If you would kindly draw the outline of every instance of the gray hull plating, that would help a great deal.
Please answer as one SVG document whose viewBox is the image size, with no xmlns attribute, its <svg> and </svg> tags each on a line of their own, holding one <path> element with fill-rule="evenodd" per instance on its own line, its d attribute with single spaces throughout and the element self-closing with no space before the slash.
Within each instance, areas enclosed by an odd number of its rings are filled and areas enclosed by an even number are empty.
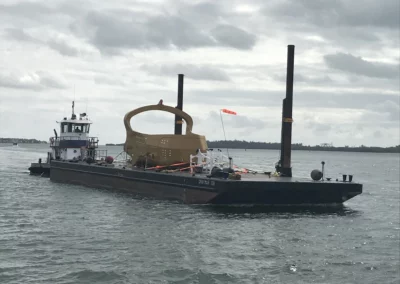
<svg viewBox="0 0 400 284">
<path fill-rule="evenodd" d="M 118 190 L 156 199 L 176 200 L 184 203 L 199 204 L 209 203 L 216 204 L 266 204 L 270 205 L 287 204 L 340 204 L 357 195 L 362 193 L 362 185 L 357 183 L 333 182 L 320 182 L 291 178 L 270 178 L 261 174 L 244 176 L 240 181 L 211 178 L 201 175 L 191 176 L 187 173 L 165 173 L 90 165 L 83 163 L 73 163 L 57 161 L 51 161 L 50 181 L 81 185 L 89 187 Z"/>
</svg>

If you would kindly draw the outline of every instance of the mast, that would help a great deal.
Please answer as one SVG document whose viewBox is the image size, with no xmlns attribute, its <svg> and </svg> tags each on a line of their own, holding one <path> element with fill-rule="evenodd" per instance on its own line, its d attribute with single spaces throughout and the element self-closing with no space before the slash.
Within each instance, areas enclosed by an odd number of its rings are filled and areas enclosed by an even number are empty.
<svg viewBox="0 0 400 284">
<path fill-rule="evenodd" d="M 281 151 L 280 162 L 277 167 L 277 171 L 283 176 L 292 177 L 291 160 L 291 151 L 292 129 L 292 124 L 293 120 L 292 116 L 293 100 L 293 87 L 294 65 L 294 57 L 295 45 L 288 45 L 287 62 L 286 94 L 286 98 L 283 100 L 282 122 L 281 143 Z"/>
<path fill-rule="evenodd" d="M 177 108 L 181 110 L 183 110 L 183 93 L 184 75 L 182 74 L 178 74 L 178 86 L 177 105 L 176 109 Z M 182 124 L 183 122 L 181 117 L 177 115 L 175 115 L 175 127 L 174 134 L 177 135 L 182 135 Z"/>
</svg>

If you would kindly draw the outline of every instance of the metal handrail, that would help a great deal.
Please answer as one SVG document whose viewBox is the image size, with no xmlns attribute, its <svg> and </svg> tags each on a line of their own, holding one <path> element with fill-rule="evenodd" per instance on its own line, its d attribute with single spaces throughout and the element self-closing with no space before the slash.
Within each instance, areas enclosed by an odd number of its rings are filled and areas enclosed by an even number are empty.
<svg viewBox="0 0 400 284">
<path fill-rule="evenodd" d="M 87 137 L 83 138 L 79 136 L 61 136 L 60 138 L 60 136 L 56 138 L 53 136 L 54 137 L 50 137 L 50 141 L 51 139 L 58 140 L 85 140 L 96 139 L 98 142 L 98 137 Z"/>
<path fill-rule="evenodd" d="M 50 137 L 49 142 L 50 140 L 50 147 L 52 147 L 59 146 L 60 142 L 60 141 L 64 140 L 73 141 L 71 140 L 87 141 L 87 146 L 97 148 L 99 140 L 98 137 L 86 137 L 84 138 L 76 136 L 65 136 L 61 137 Z"/>
</svg>

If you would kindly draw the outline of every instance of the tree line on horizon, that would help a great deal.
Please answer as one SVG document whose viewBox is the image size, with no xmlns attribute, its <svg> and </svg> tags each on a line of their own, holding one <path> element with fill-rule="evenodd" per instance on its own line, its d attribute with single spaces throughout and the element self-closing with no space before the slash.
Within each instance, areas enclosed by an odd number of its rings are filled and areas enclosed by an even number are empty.
<svg viewBox="0 0 400 284">
<path fill-rule="evenodd" d="M 17 138 L 1 138 L 0 136 L 0 143 L 21 143 L 36 144 L 40 144 L 47 143 L 46 141 L 42 141 L 35 139 Z"/>
<path fill-rule="evenodd" d="M 324 151 L 331 151 L 354 152 L 366 152 L 389 153 L 400 153 L 400 145 L 388 147 L 367 146 L 363 145 L 357 146 L 339 146 L 341 147 L 330 146 L 314 145 L 316 146 L 304 145 L 301 143 L 293 143 L 292 146 L 292 150 Z M 259 149 L 280 150 L 282 144 L 275 142 L 262 142 L 239 140 L 218 140 L 214 141 L 207 141 L 208 147 L 211 148 L 217 148 L 242 149 Z M 41 143 L 48 143 L 45 141 L 41 141 L 36 139 L 14 138 L 0 138 L 0 143 L 28 143 L 32 144 Z M 114 143 L 107 143 L 106 146 L 123 146 L 125 143 L 112 144 Z"/>
<path fill-rule="evenodd" d="M 324 151 L 332 151 L 355 152 L 366 152 L 389 153 L 400 153 L 400 145 L 389 147 L 385 147 L 367 146 L 363 145 L 359 146 L 345 146 L 341 147 L 317 145 L 313 146 L 308 145 L 304 145 L 301 143 L 293 143 L 292 146 L 292 150 Z M 281 144 L 276 142 L 260 142 L 240 140 L 217 140 L 215 141 L 207 141 L 208 147 L 211 148 L 219 148 L 223 149 L 227 148 L 232 149 L 258 149 L 281 150 Z M 124 143 L 115 144 L 109 143 L 105 146 L 123 146 Z"/>
<path fill-rule="evenodd" d="M 321 151 L 333 151 L 356 152 L 365 152 L 396 153 L 400 153 L 400 145 L 389 147 L 385 147 L 367 146 L 363 145 L 359 146 L 339 146 L 341 147 L 314 145 L 316 146 L 304 145 L 301 143 L 292 143 L 292 150 L 298 150 Z M 276 142 L 260 142 L 240 140 L 218 140 L 216 141 L 207 141 L 208 147 L 211 148 L 219 148 L 242 149 L 260 149 L 281 150 L 281 144 Z"/>
</svg>

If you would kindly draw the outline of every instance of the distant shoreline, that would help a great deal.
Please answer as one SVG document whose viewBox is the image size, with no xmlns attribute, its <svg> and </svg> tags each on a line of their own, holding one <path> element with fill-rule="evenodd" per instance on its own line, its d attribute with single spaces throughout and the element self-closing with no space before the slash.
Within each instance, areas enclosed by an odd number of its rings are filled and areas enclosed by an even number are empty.
<svg viewBox="0 0 400 284">
<path fill-rule="evenodd" d="M 296 144 L 292 144 L 292 150 L 319 151 L 346 152 L 359 152 L 382 153 L 400 153 L 400 145 L 389 147 L 371 147 L 362 145 L 357 147 L 344 146 L 344 147 L 325 146 L 317 145 L 316 146 L 304 145 L 301 142 Z M 240 149 L 247 150 L 256 149 L 260 150 L 264 149 L 271 150 L 280 150 L 280 143 L 253 142 L 234 140 L 207 141 L 208 147 L 212 149 Z M 22 144 L 48 144 L 48 142 L 35 139 L 15 138 L 0 138 L 0 144 L 11 144 L 15 143 Z M 106 143 L 105 146 L 123 146 L 125 143 Z"/>
<path fill-rule="evenodd" d="M 304 145 L 300 143 L 298 144 L 292 144 L 292 150 L 319 151 L 325 151 L 348 152 L 360 152 L 383 153 L 400 153 L 400 145 L 395 146 L 391 147 L 370 147 L 362 145 L 357 147 L 343 146 L 345 147 L 323 146 L 318 145 L 314 146 Z M 280 150 L 280 143 L 251 142 L 234 140 L 229 140 L 227 141 L 207 141 L 208 146 L 209 148 L 230 149 L 241 149 L 245 150 L 249 149 L 257 149 Z M 123 146 L 125 143 L 106 143 L 105 146 Z"/>
<path fill-rule="evenodd" d="M 14 143 L 23 144 L 47 144 L 47 142 L 46 141 L 42 141 L 35 139 L 16 138 L 0 138 L 0 143 L 2 144 L 6 144 L 10 143 L 10 144 Z"/>
</svg>

